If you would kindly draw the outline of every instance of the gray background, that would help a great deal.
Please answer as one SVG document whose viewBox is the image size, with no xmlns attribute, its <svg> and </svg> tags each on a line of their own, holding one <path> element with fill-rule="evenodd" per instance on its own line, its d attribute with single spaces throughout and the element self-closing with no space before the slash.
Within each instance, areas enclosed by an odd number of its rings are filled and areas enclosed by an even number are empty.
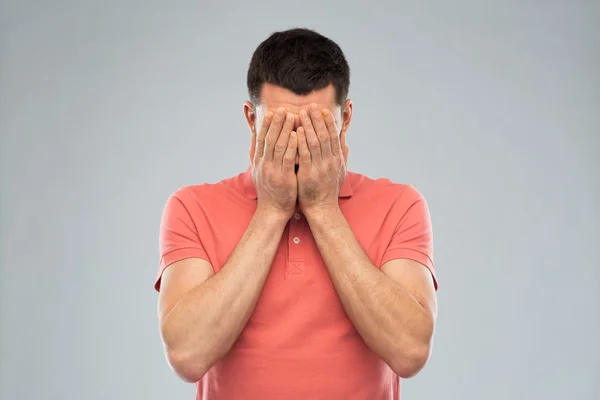
<svg viewBox="0 0 600 400">
<path fill-rule="evenodd" d="M 433 355 L 426 369 L 403 385 L 403 399 L 599 399 L 600 289 L 600 5 L 593 1 L 537 1 L 369 2 L 360 6 L 349 2 L 227 2 L 91 1 L 2 1 L 0 11 L 0 130 L 1 208 L 0 231 L 0 399 L 192 399 L 195 387 L 180 382 L 166 365 L 159 340 L 153 284 L 158 262 L 158 225 L 167 196 L 182 185 L 217 181 L 246 169 L 250 137 L 242 113 L 246 69 L 254 48 L 273 31 L 298 26 L 314 28 L 341 44 L 352 68 L 351 96 L 356 110 L 349 134 L 351 170 L 415 185 L 428 198 L 434 225 L 440 311 Z"/>
</svg>

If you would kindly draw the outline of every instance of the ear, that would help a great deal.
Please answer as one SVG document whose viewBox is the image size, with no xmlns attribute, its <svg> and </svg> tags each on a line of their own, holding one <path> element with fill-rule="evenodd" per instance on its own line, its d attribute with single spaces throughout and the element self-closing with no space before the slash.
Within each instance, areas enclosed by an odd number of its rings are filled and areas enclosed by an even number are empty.
<svg viewBox="0 0 600 400">
<path fill-rule="evenodd" d="M 348 157 L 349 149 L 347 145 L 346 135 L 350 125 L 352 118 L 353 108 L 353 104 L 351 100 L 347 98 L 344 108 L 342 112 L 342 125 L 340 133 L 340 140 L 343 154 L 346 161 L 347 162 Z"/>
<path fill-rule="evenodd" d="M 257 135 L 256 126 L 257 118 L 255 110 L 253 105 L 250 101 L 246 101 L 243 106 L 243 112 L 249 128 L 251 132 L 251 145 L 248 153 L 251 163 L 253 162 L 256 144 L 256 133 Z"/>
<path fill-rule="evenodd" d="M 253 105 L 251 101 L 246 101 L 243 106 L 243 110 L 245 118 L 252 135 L 256 135 L 257 134 L 256 129 L 256 113 Z"/>
</svg>

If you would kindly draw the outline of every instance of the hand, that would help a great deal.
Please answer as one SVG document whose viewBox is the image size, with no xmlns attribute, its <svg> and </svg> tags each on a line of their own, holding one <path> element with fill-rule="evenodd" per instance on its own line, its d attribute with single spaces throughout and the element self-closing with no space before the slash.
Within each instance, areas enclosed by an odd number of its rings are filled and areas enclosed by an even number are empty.
<svg viewBox="0 0 600 400">
<path fill-rule="evenodd" d="M 298 192 L 295 171 L 295 161 L 297 149 L 297 134 L 293 130 L 295 123 L 295 115 L 286 113 L 284 108 L 280 108 L 275 115 L 269 111 L 263 119 L 261 130 L 257 139 L 252 168 L 252 174 L 257 193 L 258 202 L 257 209 L 276 214 L 286 221 L 290 219 L 295 210 Z"/>
<path fill-rule="evenodd" d="M 310 111 L 304 110 L 300 111 L 300 121 L 301 125 L 298 129 L 298 140 L 299 168 L 297 173 L 298 185 L 298 198 L 300 207 L 305 214 L 318 210 L 335 208 L 339 206 L 338 199 L 339 191 L 346 175 L 346 167 L 337 129 L 333 115 L 330 111 L 325 109 L 321 111 L 316 104 L 311 104 Z"/>
</svg>

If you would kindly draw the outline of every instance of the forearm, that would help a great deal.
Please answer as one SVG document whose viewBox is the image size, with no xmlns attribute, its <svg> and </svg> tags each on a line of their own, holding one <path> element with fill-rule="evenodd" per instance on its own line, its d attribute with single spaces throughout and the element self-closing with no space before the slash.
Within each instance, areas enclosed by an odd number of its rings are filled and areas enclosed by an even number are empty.
<svg viewBox="0 0 600 400">
<path fill-rule="evenodd" d="M 163 323 L 163 339 L 168 352 L 178 360 L 178 364 L 194 371 L 190 375 L 200 377 L 221 358 L 226 355 L 246 324 L 255 306 L 269 271 L 280 241 L 286 222 L 265 212 L 257 211 L 235 249 L 220 271 L 183 297 L 169 313 Z"/>
<path fill-rule="evenodd" d="M 391 366 L 398 375 L 411 376 L 420 368 L 414 366 L 424 364 L 423 355 L 427 355 L 433 333 L 433 318 L 413 296 L 373 265 L 371 261 L 360 245 L 339 208 L 325 212 L 308 213 L 306 216 L 335 288 L 347 314 L 368 346 Z"/>
</svg>

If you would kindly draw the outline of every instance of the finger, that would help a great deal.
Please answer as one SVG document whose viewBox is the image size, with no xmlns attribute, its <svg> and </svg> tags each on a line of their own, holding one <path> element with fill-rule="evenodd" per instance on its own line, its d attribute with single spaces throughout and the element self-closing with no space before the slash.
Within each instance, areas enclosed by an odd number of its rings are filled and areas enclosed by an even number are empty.
<svg viewBox="0 0 600 400">
<path fill-rule="evenodd" d="M 338 157 L 342 155 L 340 141 L 334 117 L 332 112 L 328 110 L 323 110 L 323 118 L 327 127 L 329 134 L 329 139 L 331 151 L 334 156 Z"/>
<path fill-rule="evenodd" d="M 257 137 L 255 148 L 254 159 L 255 164 L 264 156 L 265 137 L 269 128 L 273 117 L 273 113 L 269 111 L 265 115 L 262 121 L 261 127 L 259 133 Z"/>
<path fill-rule="evenodd" d="M 256 146 L 256 135 L 257 134 L 253 133 L 252 134 L 251 146 L 248 152 L 251 162 L 255 162 L 254 161 Z"/>
<path fill-rule="evenodd" d="M 274 156 L 274 149 L 282 129 L 283 124 L 285 120 L 285 108 L 279 108 L 275 114 L 272 122 L 265 137 L 265 151 L 264 158 L 267 160 L 272 161 Z"/>
<path fill-rule="evenodd" d="M 321 146 L 318 138 L 315 131 L 309 115 L 307 111 L 303 109 L 300 112 L 300 121 L 302 125 L 304 134 L 310 155 L 312 159 L 316 159 L 321 157 Z"/>
<path fill-rule="evenodd" d="M 289 140 L 288 141 L 286 150 L 284 154 L 282 163 L 284 171 L 294 171 L 295 161 L 298 144 L 297 134 L 296 131 L 292 131 L 289 136 Z"/>
<path fill-rule="evenodd" d="M 322 158 L 332 154 L 329 141 L 329 133 L 326 125 L 323 119 L 322 113 L 317 104 L 314 103 L 310 105 L 310 117 L 320 145 L 321 154 Z"/>
<path fill-rule="evenodd" d="M 298 152 L 299 158 L 299 166 L 310 167 L 311 163 L 311 153 L 308 146 L 305 129 L 302 126 L 297 129 Z"/>
<path fill-rule="evenodd" d="M 274 157 L 273 161 L 276 163 L 281 163 L 285 153 L 288 147 L 289 138 L 292 131 L 294 127 L 294 118 L 293 114 L 288 113 L 285 118 L 283 126 L 278 139 L 275 145 L 274 150 Z"/>
</svg>

